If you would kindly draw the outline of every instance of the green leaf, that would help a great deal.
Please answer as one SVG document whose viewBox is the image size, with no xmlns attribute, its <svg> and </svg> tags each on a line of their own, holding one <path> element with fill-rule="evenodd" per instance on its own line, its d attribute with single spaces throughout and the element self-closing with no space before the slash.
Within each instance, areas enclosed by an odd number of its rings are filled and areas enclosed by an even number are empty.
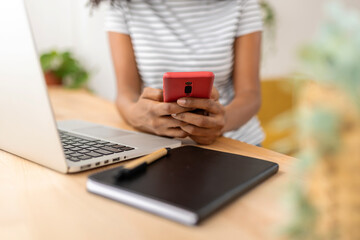
<svg viewBox="0 0 360 240">
<path fill-rule="evenodd" d="M 57 77 L 59 77 L 66 86 L 72 88 L 79 88 L 84 86 L 87 82 L 89 78 L 89 74 L 87 70 L 83 67 L 77 59 L 75 59 L 70 51 L 59 52 L 52 50 L 54 51 L 47 52 L 41 55 L 40 60 L 42 68 L 44 72 L 48 71 L 52 71 Z"/>
</svg>

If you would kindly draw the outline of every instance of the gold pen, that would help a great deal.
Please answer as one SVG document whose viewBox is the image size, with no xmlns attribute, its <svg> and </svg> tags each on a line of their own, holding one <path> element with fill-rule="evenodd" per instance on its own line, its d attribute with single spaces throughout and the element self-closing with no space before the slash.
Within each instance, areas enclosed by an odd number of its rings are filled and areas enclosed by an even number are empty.
<svg viewBox="0 0 360 240">
<path fill-rule="evenodd" d="M 152 153 L 132 161 L 120 167 L 120 169 L 116 176 L 115 175 L 116 179 L 122 179 L 128 177 L 145 170 L 146 169 L 148 165 L 164 156 L 168 154 L 170 148 L 162 148 Z"/>
</svg>

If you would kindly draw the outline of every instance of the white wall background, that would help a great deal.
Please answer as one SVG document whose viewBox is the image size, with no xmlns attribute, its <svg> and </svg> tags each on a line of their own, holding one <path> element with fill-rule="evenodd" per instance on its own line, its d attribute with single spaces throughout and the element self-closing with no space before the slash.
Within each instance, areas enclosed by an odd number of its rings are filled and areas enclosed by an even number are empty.
<svg viewBox="0 0 360 240">
<path fill-rule="evenodd" d="M 90 82 L 90 86 L 97 94 L 108 99 L 114 99 L 115 95 L 115 79 L 106 34 L 103 29 L 104 10 L 105 5 L 94 11 L 90 16 L 90 9 L 86 6 L 87 0 L 25 0 L 27 4 L 36 42 L 39 53 L 55 48 L 60 50 L 71 49 L 79 59 L 90 69 L 92 74 Z M 324 0 L 269 0 L 273 5 L 277 12 L 277 24 L 276 37 L 273 51 L 266 51 L 265 61 L 263 65 L 262 74 L 263 78 L 279 77 L 290 74 L 296 70 L 296 51 L 302 44 L 308 41 L 312 38 L 318 27 L 322 17 L 323 4 L 329 1 Z M 360 0 L 345 0 L 345 2 L 352 7 L 360 9 Z"/>
</svg>

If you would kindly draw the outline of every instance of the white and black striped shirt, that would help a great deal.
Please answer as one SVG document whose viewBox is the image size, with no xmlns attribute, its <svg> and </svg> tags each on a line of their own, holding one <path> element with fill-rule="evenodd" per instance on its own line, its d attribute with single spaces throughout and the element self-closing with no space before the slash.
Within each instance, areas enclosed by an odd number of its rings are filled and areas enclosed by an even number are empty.
<svg viewBox="0 0 360 240">
<path fill-rule="evenodd" d="M 215 76 L 214 84 L 220 94 L 220 104 L 227 105 L 232 101 L 234 94 L 232 78 L 234 54 L 233 46 L 236 37 L 262 30 L 262 18 L 257 0 L 133 0 L 129 1 L 121 0 L 116 2 L 114 6 L 110 6 L 106 16 L 106 30 L 130 35 L 131 37 L 139 73 L 145 87 L 162 88 L 162 77 L 165 72 L 206 71 L 214 72 Z M 239 129 L 225 133 L 225 136 L 252 144 L 260 144 L 265 137 L 257 118 L 254 117 Z"/>
</svg>

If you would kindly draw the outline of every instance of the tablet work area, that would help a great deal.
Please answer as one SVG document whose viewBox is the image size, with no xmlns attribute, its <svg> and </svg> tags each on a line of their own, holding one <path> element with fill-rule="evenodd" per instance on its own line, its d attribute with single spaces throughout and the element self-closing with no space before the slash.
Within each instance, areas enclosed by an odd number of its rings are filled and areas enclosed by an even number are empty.
<svg viewBox="0 0 360 240">
<path fill-rule="evenodd" d="M 125 239 L 168 239 L 168 235 L 173 239 L 217 239 L 227 236 L 231 238 L 266 239 L 286 216 L 282 209 L 282 200 L 278 197 L 284 194 L 284 188 L 290 178 L 290 167 L 296 162 L 293 158 L 262 148 L 250 145 L 231 139 L 221 137 L 213 144 L 205 147 L 213 150 L 267 160 L 279 164 L 279 172 L 252 190 L 237 198 L 215 212 L 196 227 L 190 227 L 129 206 L 88 192 L 86 187 L 88 176 L 106 170 L 116 168 L 125 163 L 121 163 L 73 174 L 62 174 L 26 160 L 5 151 L 0 151 L 0 157 L 1 163 L 4 167 L 0 169 L 2 178 L 1 185 L 2 212 L 1 217 L 1 235 L 21 239 L 27 239 L 36 238 L 40 239 L 59 238 L 99 239 L 118 239 L 118 235 Z M 56 87 L 49 89 L 49 95 L 54 109 L 54 113 L 57 120 L 82 119 L 103 125 L 121 129 L 132 130 L 120 117 L 113 103 L 102 99 L 82 90 L 69 90 Z M 193 183 L 201 189 L 218 187 L 218 183 L 213 186 L 206 182 L 207 176 L 200 173 L 201 179 Z M 196 198 L 196 193 L 190 196 L 185 192 L 176 193 L 191 200 Z M 158 184 L 166 184 L 168 180 L 164 174 L 164 180 Z M 153 165 L 154 167 L 163 159 L 158 159 Z M 145 174 L 151 173 L 151 164 Z M 214 171 L 210 174 L 224 174 Z M 262 222 L 262 227 L 258 227 L 258 222 Z M 183 179 L 185 184 L 188 179 Z"/>
<path fill-rule="evenodd" d="M 149 1 L 145 0 L 8 0 L 0 4 L 0 239 L 59 239 L 204 240 L 233 239 L 258 240 L 327 239 L 360 240 L 360 137 L 360 73 L 358 65 L 360 31 L 360 4 L 351 0 L 322 2 L 307 4 L 302 2 L 290 4 L 268 0 Z M 309 21 L 295 20 L 289 17 L 306 11 Z M 298 32 L 296 39 L 285 29 L 290 22 Z"/>
</svg>

